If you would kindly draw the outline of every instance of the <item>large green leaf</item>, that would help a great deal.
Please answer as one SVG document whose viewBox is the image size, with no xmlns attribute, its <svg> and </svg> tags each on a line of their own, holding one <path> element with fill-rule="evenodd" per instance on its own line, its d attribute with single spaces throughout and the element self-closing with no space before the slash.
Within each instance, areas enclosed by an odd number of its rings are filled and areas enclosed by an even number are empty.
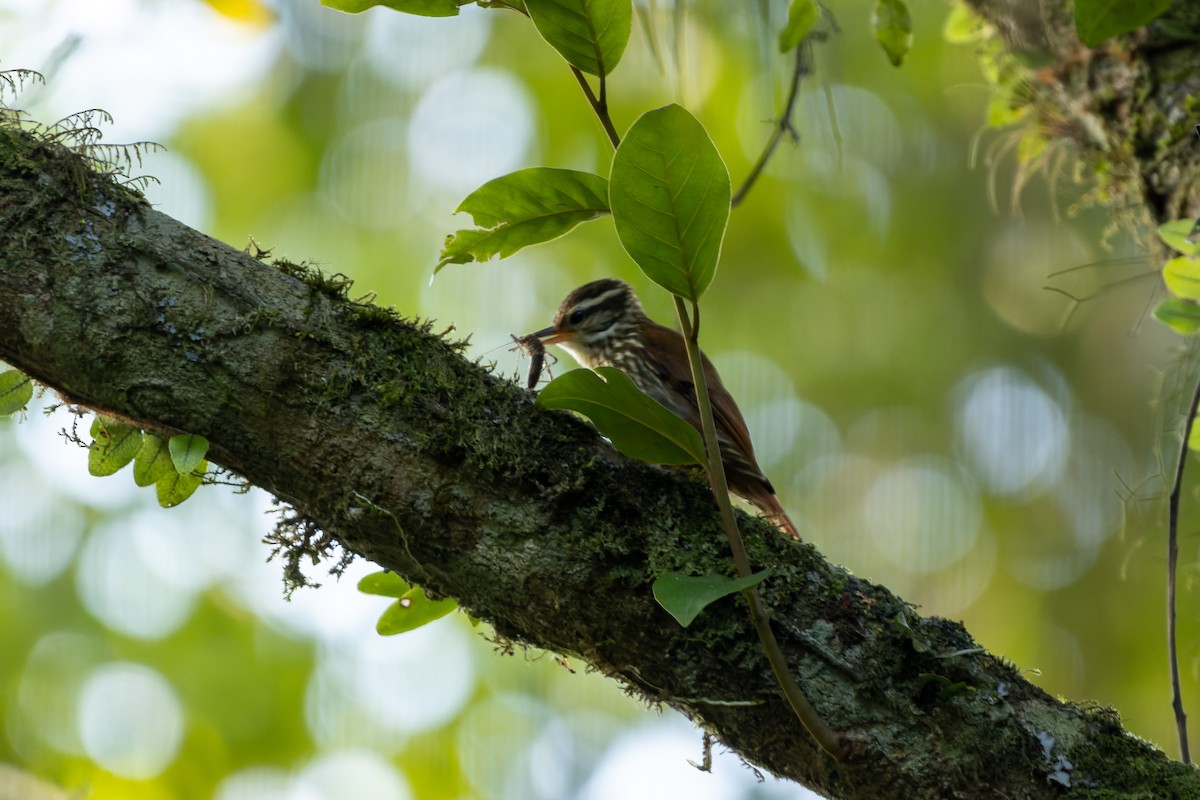
<svg viewBox="0 0 1200 800">
<path fill-rule="evenodd" d="M 1194 301 L 1200 299 L 1200 259 L 1184 256 L 1179 256 L 1168 261 L 1162 268 L 1162 272 L 1165 283 L 1172 293 L 1179 297 Z"/>
<path fill-rule="evenodd" d="M 1159 16 L 1169 8 L 1171 0 L 1075 0 L 1074 7 L 1076 33 L 1088 47 L 1095 47 L 1106 39 L 1141 27 Z"/>
<path fill-rule="evenodd" d="M 98 477 L 114 474 L 135 458 L 142 446 L 142 431 L 136 427 L 96 417 L 91 425 L 91 433 L 93 440 L 89 446 L 89 455 L 88 468 L 91 475 Z"/>
<path fill-rule="evenodd" d="M 470 213 L 478 229 L 459 231 L 448 238 L 435 271 L 448 264 L 490 260 L 493 256 L 508 257 L 524 247 L 548 241 L 561 236 L 580 223 L 608 213 L 608 181 L 600 175 L 566 169 L 539 167 L 521 170 L 486 182 L 465 198 L 455 211 Z"/>
<path fill-rule="evenodd" d="M 459 14 L 459 7 L 466 4 L 472 0 L 321 0 L 321 5 L 348 13 L 359 13 L 376 6 L 383 6 L 404 13 L 423 16 L 436 17 L 453 16 Z"/>
<path fill-rule="evenodd" d="M 819 16 L 819 12 L 816 0 L 792 0 L 789 7 L 788 21 L 779 38 L 779 47 L 781 52 L 785 53 L 793 49 L 800 44 L 816 24 Z"/>
<path fill-rule="evenodd" d="M 363 593 L 398 598 L 402 597 L 413 588 L 395 573 L 388 571 L 382 571 L 364 576 L 357 584 L 358 590 Z"/>
<path fill-rule="evenodd" d="M 1195 233 L 1200 227 L 1200 221 L 1189 219 L 1180 219 L 1161 224 L 1157 230 L 1161 240 L 1174 250 L 1185 255 L 1192 256 L 1200 255 L 1200 241 L 1195 241 Z"/>
<path fill-rule="evenodd" d="M 613 367 L 599 367 L 595 372 L 585 369 L 573 370 L 556 378 L 540 392 L 536 403 L 548 408 L 573 410 L 587 416 L 604 436 L 608 437 L 619 450 L 629 456 L 649 463 L 677 465 L 705 462 L 705 452 L 699 431 L 639 389 L 625 373 Z"/>
<path fill-rule="evenodd" d="M 768 571 L 764 570 L 742 578 L 732 578 L 717 574 L 690 576 L 676 572 L 667 573 L 659 577 L 651 587 L 657 602 L 675 618 L 683 627 L 687 627 L 705 607 L 720 598 L 749 588 L 758 584 L 767 577 Z"/>
<path fill-rule="evenodd" d="M 630 129 L 614 156 L 610 178 L 609 198 L 617 234 L 625 250 L 652 280 L 680 297 L 696 301 L 711 282 L 717 266 L 730 211 L 731 189 L 728 171 L 717 150 L 701 124 L 684 108 L 673 104 L 643 114 Z"/>
<path fill-rule="evenodd" d="M 25 407 L 32 398 L 33 384 L 29 377 L 17 370 L 6 370 L 0 374 L 0 416 L 6 416 L 14 413 Z"/>
<path fill-rule="evenodd" d="M 620 59 L 630 36 L 632 16 L 632 0 L 526 0 L 525 6 L 537 29 L 546 41 L 560 53 L 569 64 L 586 73 L 602 77 L 612 73 Z"/>
<path fill-rule="evenodd" d="M 192 434 L 184 434 L 171 437 L 169 441 L 169 452 L 176 471 L 183 475 L 191 472 L 200 464 L 207 452 L 210 443 L 205 437 Z"/>
<path fill-rule="evenodd" d="M 185 474 L 172 471 L 155 483 L 158 503 L 164 508 L 170 508 L 178 505 L 190 497 L 201 484 L 208 467 L 207 462 L 202 460 L 197 464 L 192 472 Z"/>
<path fill-rule="evenodd" d="M 413 587 L 388 607 L 377 621 L 376 630 L 381 635 L 394 635 L 415 629 L 444 616 L 455 610 L 458 606 L 454 600 L 446 599 L 435 601 L 429 599 L 420 587 Z"/>
<path fill-rule="evenodd" d="M 1179 333 L 1185 335 L 1190 335 L 1200 330 L 1200 305 L 1193 301 L 1185 300 L 1175 297 L 1169 297 L 1160 302 L 1153 311 L 1153 316 Z"/>
<path fill-rule="evenodd" d="M 167 476 L 178 473 L 172 460 L 168 442 L 154 433 L 146 432 L 143 437 L 142 445 L 134 459 L 134 482 L 141 487 L 150 486 Z"/>
<path fill-rule="evenodd" d="M 877 0 L 872 17 L 872 26 L 876 40 L 884 50 L 893 66 L 899 66 L 911 47 L 913 35 L 911 14 L 904 0 Z"/>
</svg>

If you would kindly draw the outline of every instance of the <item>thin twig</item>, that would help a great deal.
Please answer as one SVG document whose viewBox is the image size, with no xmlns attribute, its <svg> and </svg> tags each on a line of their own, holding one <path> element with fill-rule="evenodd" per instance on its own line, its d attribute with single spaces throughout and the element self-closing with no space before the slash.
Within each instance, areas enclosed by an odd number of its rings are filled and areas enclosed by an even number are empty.
<svg viewBox="0 0 1200 800">
<path fill-rule="evenodd" d="M 783 111 L 777 121 L 773 132 L 753 167 L 731 200 L 731 206 L 737 207 L 760 176 L 783 136 L 787 134 L 795 141 L 799 139 L 799 135 L 792 124 L 791 119 L 798 96 L 801 78 L 808 73 L 809 67 L 806 55 L 807 41 L 800 43 L 795 49 L 795 58 L 789 94 Z"/>
<path fill-rule="evenodd" d="M 752 574 L 750 563 L 733 511 L 715 429 L 715 423 L 701 360 L 697 337 L 699 320 L 690 321 L 684 300 L 677 295 L 672 297 L 684 338 L 696 394 L 708 461 L 707 470 L 738 575 L 743 578 Z M 822 720 L 792 676 L 790 668 L 772 631 L 766 609 L 755 586 L 743 591 L 751 612 L 751 618 L 764 652 L 783 694 L 802 724 L 823 750 L 835 759 L 840 760 L 845 756 L 845 747 L 839 736 Z M 698 308 L 693 304 L 694 313 L 698 314 Z"/>
<path fill-rule="evenodd" d="M 598 98 L 583 74 L 575 65 L 569 65 L 570 69 L 581 87 L 590 105 L 602 126 L 614 149 L 620 145 L 620 139 L 608 111 L 606 93 L 606 83 L 604 77 L 600 77 L 600 97 Z"/>
<path fill-rule="evenodd" d="M 1185 421 L 1173 486 L 1169 502 L 1167 600 L 1167 630 L 1172 692 L 1172 706 L 1175 716 L 1181 761 L 1185 764 L 1191 764 L 1185 712 L 1182 699 L 1178 658 L 1176 626 L 1176 574 L 1178 554 L 1178 528 L 1179 510 L 1185 467 L 1188 455 L 1190 437 L 1195 416 L 1200 405 L 1200 379 L 1194 389 Z"/>
</svg>

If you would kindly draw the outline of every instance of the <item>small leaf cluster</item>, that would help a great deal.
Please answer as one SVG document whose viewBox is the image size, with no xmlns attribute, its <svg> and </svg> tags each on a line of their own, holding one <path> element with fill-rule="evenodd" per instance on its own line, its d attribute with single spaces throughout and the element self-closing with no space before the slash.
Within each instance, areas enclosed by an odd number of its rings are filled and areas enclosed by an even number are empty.
<svg viewBox="0 0 1200 800">
<path fill-rule="evenodd" d="M 203 436 L 189 434 L 176 435 L 165 439 L 156 434 L 122 422 L 98 416 L 93 421 L 90 432 L 92 440 L 88 447 L 88 468 L 91 475 L 101 477 L 114 474 L 132 462 L 134 482 L 140 487 L 154 485 L 159 505 L 165 508 L 177 506 L 193 494 L 203 481 L 209 465 L 205 458 L 209 444 Z"/>
<path fill-rule="evenodd" d="M 1172 296 L 1161 301 L 1152 313 L 1155 317 L 1181 334 L 1190 335 L 1200 330 L 1200 221 L 1186 219 L 1168 222 L 1159 227 L 1158 234 L 1162 241 L 1174 251 L 1180 254 L 1167 261 L 1162 268 L 1163 279 Z"/>
<path fill-rule="evenodd" d="M 165 508 L 175 507 L 191 496 L 203 481 L 208 468 L 205 458 L 209 443 L 204 437 L 190 434 L 172 436 L 166 439 L 137 427 L 97 415 L 93 420 L 90 430 L 91 441 L 88 445 L 88 468 L 91 475 L 101 477 L 114 474 L 132 462 L 135 483 L 140 487 L 155 486 L 158 503 Z M 7 416 L 23 410 L 33 397 L 33 380 L 17 370 L 0 371 L 0 416 Z"/>
<path fill-rule="evenodd" d="M 430 600 L 422 588 L 408 584 L 395 573 L 384 571 L 364 576 L 357 585 L 358 591 L 368 594 L 395 598 L 376 622 L 376 630 L 380 635 L 389 636 L 413 630 L 447 615 L 458 607 L 452 599 Z"/>
</svg>

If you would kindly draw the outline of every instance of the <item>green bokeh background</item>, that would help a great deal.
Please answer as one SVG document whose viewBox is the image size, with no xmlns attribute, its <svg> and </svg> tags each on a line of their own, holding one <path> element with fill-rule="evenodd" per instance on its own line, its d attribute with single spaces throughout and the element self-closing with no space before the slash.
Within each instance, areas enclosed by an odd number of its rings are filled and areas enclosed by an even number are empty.
<svg viewBox="0 0 1200 800">
<path fill-rule="evenodd" d="M 760 183 L 733 215 L 717 276 L 704 302 L 703 343 L 746 413 L 764 465 L 805 536 L 853 572 L 890 586 L 927 613 L 962 619 L 981 644 L 1016 662 L 1052 694 L 1116 706 L 1132 731 L 1175 753 L 1164 638 L 1165 496 L 1190 351 L 1145 312 L 1160 282 L 1121 235 L 1106 235 L 1113 209 L 1080 204 L 1069 158 L 1015 196 L 1016 135 L 983 128 L 990 97 L 975 45 L 944 40 L 949 5 L 914 3 L 914 49 L 901 69 L 892 68 L 869 34 L 870 2 L 832 4 L 842 32 L 817 47 L 797 111 L 798 145 L 783 144 Z M 804 797 L 794 784 L 759 784 L 728 755 L 708 777 L 685 764 L 701 756 L 700 733 L 642 708 L 609 682 L 540 652 L 499 653 L 458 614 L 407 638 L 375 639 L 370 626 L 384 603 L 312 569 L 323 586 L 282 601 L 277 563 L 265 566 L 268 499 L 207 486 L 181 508 L 164 512 L 124 474 L 95 480 L 81 474 L 87 456 L 55 436 L 72 418 L 62 412 L 0 422 L 0 760 L 96 798 L 337 797 L 496 798 L 658 796 L 686 785 L 695 797 Z M 473 186 L 507 170 L 538 164 L 606 172 L 611 150 L 564 64 L 520 15 L 467 7 L 460 19 L 408 19 L 383 9 L 348 17 L 307 0 L 128 1 L 88 16 L 80 4 L 0 3 L 0 66 L 45 69 L 50 81 L 13 102 L 44 122 L 89 105 L 112 109 L 121 138 L 161 140 L 169 152 L 149 155 L 140 169 L 163 180 L 149 192 L 158 207 L 239 248 L 248 242 L 354 277 L 357 292 L 471 335 L 473 356 L 516 378 L 525 366 L 507 336 L 543 327 L 571 287 L 610 274 L 635 282 L 651 315 L 669 321 L 670 300 L 636 272 L 605 219 L 503 262 L 449 267 L 430 281 L 444 235 L 469 224 L 451 211 Z M 619 131 L 650 107 L 681 101 L 706 125 L 739 184 L 769 133 L 791 68 L 769 39 L 787 13 L 781 2 L 731 12 L 730 4 L 658 5 L 653 35 L 640 17 L 608 92 Z M 1194 513 L 1184 510 L 1180 611 L 1185 700 L 1197 699 Z M 101 700 L 112 676 L 134 676 L 131 730 Z M 178 743 L 158 760 L 103 747 L 141 737 Z M 445 708 L 429 718 L 408 704 L 441 693 Z M 195 38 L 182 55 L 148 39 Z M 167 711 L 137 692 L 166 686 Z M 253 49 L 257 57 L 237 62 L 228 47 Z M 646 43 L 654 35 L 663 54 L 661 69 Z"/>
</svg>

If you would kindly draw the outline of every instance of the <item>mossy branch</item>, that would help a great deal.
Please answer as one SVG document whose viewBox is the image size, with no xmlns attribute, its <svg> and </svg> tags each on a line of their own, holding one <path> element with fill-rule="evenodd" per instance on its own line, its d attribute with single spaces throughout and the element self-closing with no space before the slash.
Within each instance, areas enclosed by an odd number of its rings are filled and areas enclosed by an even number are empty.
<svg viewBox="0 0 1200 800">
<path fill-rule="evenodd" d="M 773 576 L 760 592 L 787 659 L 813 693 L 818 712 L 832 727 L 862 743 L 855 758 L 835 763 L 799 726 L 779 693 L 740 603 L 716 602 L 685 632 L 654 602 L 650 587 L 654 577 L 668 571 L 717 572 L 728 556 L 710 490 L 694 479 L 626 460 L 570 415 L 539 410 L 525 391 L 488 373 L 423 324 L 348 298 L 346 281 L 301 268 L 278 269 L 151 210 L 134 192 L 91 170 L 77 154 L 25 131 L 0 125 L 0 357 L 76 402 L 166 433 L 190 432 L 210 440 L 209 457 L 290 504 L 312 538 L 327 535 L 348 550 L 454 599 L 509 639 L 577 657 L 651 703 L 671 704 L 754 764 L 840 798 L 1062 798 L 1063 788 L 1046 780 L 1067 759 L 1079 786 L 1103 786 L 1114 796 L 1200 797 L 1200 776 L 1122 730 L 1114 712 L 1060 702 L 1024 680 L 1016 668 L 980 649 L 958 623 L 920 617 L 897 597 L 824 561 L 812 546 L 782 538 L 769 522 L 741 515 L 749 560 Z"/>
</svg>

